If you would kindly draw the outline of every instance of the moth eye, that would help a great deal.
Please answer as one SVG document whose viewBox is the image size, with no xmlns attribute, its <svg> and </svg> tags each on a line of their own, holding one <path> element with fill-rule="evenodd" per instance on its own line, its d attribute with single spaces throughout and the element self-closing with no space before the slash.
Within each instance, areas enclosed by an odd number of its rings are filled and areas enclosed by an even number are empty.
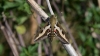
<svg viewBox="0 0 100 56">
<path fill-rule="evenodd" d="M 50 27 L 51 29 L 51 26 Z"/>
<path fill-rule="evenodd" d="M 64 34 L 64 32 L 62 31 L 63 36 Z"/>
</svg>

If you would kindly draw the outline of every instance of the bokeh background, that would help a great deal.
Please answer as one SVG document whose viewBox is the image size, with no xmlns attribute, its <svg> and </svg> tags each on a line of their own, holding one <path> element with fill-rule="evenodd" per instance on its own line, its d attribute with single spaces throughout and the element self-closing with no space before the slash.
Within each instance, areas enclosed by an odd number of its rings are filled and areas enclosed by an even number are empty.
<svg viewBox="0 0 100 56">
<path fill-rule="evenodd" d="M 44 26 L 45 26 L 46 22 L 44 22 L 38 14 L 33 10 L 32 9 L 30 5 L 28 4 L 27 0 L 0 0 L 0 56 L 13 56 L 13 52 L 11 51 L 11 47 L 9 45 L 9 40 L 6 40 L 14 36 L 18 42 L 20 44 L 16 45 L 15 43 L 15 47 L 16 46 L 20 56 L 44 56 L 48 55 L 61 56 L 68 56 L 68 54 L 65 49 L 64 49 L 62 45 L 57 38 L 53 38 L 51 44 L 47 41 L 49 40 L 42 41 L 44 42 L 40 41 L 41 42 L 37 43 L 32 42 L 35 34 L 37 34 L 37 32 L 36 31 Z M 77 47 L 80 52 L 82 56 L 100 56 L 100 0 L 50 0 L 51 4 L 52 7 L 55 14 L 58 18 L 59 23 L 60 23 L 65 30 L 68 35 L 68 37 L 73 36 L 73 37 L 75 41 L 75 43 L 73 43 L 74 41 L 72 40 L 69 41 L 74 45 L 75 44 L 77 44 Z M 39 5 L 49 16 L 51 15 L 47 5 L 46 0 L 36 0 L 36 1 Z M 52 47 L 52 52 L 50 53 L 48 53 L 50 48 L 51 45 Z M 68 31 L 72 34 L 70 36 L 67 31 Z M 10 36 L 7 35 L 7 32 L 10 33 Z M 62 21 L 62 17 L 64 18 Z M 68 26 L 67 28 L 65 27 Z M 49 46 L 48 48 L 46 47 Z M 40 55 L 39 53 L 40 50 Z M 16 44 L 16 41 L 15 42 Z"/>
</svg>

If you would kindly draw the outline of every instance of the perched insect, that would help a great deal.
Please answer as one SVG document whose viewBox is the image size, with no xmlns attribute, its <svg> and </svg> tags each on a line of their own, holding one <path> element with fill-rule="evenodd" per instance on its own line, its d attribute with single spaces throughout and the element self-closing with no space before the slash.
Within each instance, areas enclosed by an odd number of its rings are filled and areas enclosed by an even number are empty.
<svg viewBox="0 0 100 56">
<path fill-rule="evenodd" d="M 46 36 L 50 37 L 48 38 L 51 39 L 56 36 L 57 38 L 58 36 L 58 38 L 61 42 L 67 44 L 65 43 L 69 44 L 69 42 L 64 30 L 63 29 L 58 22 L 55 16 L 53 14 L 49 19 L 48 23 L 41 31 L 40 29 L 40 33 L 39 31 L 37 35 L 36 35 L 34 40 L 35 42 L 46 38 L 44 37 Z"/>
</svg>

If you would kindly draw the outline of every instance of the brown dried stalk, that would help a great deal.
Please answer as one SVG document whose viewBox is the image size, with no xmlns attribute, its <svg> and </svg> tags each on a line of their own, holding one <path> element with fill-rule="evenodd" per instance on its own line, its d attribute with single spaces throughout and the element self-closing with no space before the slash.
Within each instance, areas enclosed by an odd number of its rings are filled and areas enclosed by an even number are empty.
<svg viewBox="0 0 100 56">
<path fill-rule="evenodd" d="M 6 19 L 6 17 L 4 13 L 5 12 L 2 12 L 3 20 L 5 24 L 5 28 L 8 30 L 10 35 L 14 41 L 17 46 L 18 50 L 21 50 L 21 47 L 19 42 L 16 38 L 11 29 Z"/>
<path fill-rule="evenodd" d="M 7 26 L 3 26 L 1 22 L 0 23 L 0 28 L 4 34 L 5 37 L 12 51 L 14 56 L 19 56 L 18 50 L 16 46 L 15 41 L 14 41 L 10 32 L 8 28 L 7 30 Z M 6 16 L 4 15 L 4 11 L 2 14 L 3 19 L 6 19 Z"/>
</svg>

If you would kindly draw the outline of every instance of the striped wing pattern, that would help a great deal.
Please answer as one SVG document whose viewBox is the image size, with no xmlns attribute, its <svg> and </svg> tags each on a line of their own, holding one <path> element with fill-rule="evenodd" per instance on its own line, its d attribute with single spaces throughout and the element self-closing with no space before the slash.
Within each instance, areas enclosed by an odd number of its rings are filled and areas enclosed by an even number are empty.
<svg viewBox="0 0 100 56">
<path fill-rule="evenodd" d="M 56 24 L 55 25 L 54 30 L 54 34 L 52 35 L 56 34 L 54 35 L 58 37 L 57 38 L 63 43 L 65 43 L 69 44 L 68 39 L 66 35 L 64 29 L 63 31 L 63 27 L 62 29 L 59 23 L 58 23 Z M 43 28 L 39 33 L 38 35 L 37 33 L 35 40 L 33 41 L 37 42 L 37 41 L 45 39 L 46 37 L 47 36 L 51 34 L 50 27 L 49 23 L 48 25 Z M 48 30 L 49 30 L 49 31 L 48 32 Z"/>
</svg>

